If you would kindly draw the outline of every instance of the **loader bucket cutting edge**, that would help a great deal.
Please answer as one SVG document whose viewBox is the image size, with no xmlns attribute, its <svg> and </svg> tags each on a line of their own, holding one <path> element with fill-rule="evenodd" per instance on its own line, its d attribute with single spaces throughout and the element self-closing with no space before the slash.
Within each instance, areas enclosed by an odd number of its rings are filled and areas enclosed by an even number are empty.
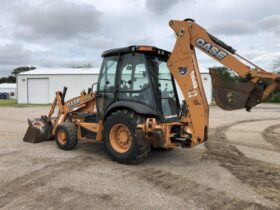
<svg viewBox="0 0 280 210">
<path fill-rule="evenodd" d="M 50 140 L 52 136 L 51 133 L 52 128 L 51 127 L 44 119 L 40 118 L 36 118 L 34 119 L 28 119 L 28 123 L 29 125 L 25 135 L 23 139 L 23 141 L 32 143 L 36 143 L 44 141 Z"/>
</svg>

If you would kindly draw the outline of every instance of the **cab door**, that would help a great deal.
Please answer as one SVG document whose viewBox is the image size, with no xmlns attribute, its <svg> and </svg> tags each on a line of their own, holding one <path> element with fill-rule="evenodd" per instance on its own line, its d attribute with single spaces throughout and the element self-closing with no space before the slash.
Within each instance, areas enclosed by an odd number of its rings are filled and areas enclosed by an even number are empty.
<svg viewBox="0 0 280 210">
<path fill-rule="evenodd" d="M 110 57 L 104 58 L 101 69 L 98 82 L 97 89 L 97 94 L 96 99 L 98 116 L 103 116 L 109 106 L 115 101 L 116 91 L 116 78 L 118 62 L 118 57 L 113 56 L 115 57 Z"/>
<path fill-rule="evenodd" d="M 126 54 L 122 56 L 121 61 L 119 66 L 118 95 L 117 101 L 123 100 L 128 101 L 132 101 L 144 104 L 148 106 L 154 107 L 153 93 L 151 91 L 151 87 L 149 75 L 147 69 L 147 65 L 146 58 L 144 54 L 135 53 L 133 54 Z"/>
</svg>

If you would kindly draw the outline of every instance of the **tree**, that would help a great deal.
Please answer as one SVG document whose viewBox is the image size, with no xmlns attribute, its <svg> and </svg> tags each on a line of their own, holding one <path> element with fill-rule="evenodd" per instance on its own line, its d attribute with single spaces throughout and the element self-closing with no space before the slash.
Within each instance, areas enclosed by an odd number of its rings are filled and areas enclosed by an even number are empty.
<svg viewBox="0 0 280 210">
<path fill-rule="evenodd" d="M 7 76 L 9 77 L 1 77 L 0 80 L 0 84 L 3 83 L 15 83 L 16 81 L 16 77 L 12 76 Z"/>
<path fill-rule="evenodd" d="M 247 82 L 248 80 L 239 76 L 239 75 L 234 72 L 228 68 L 223 66 L 213 66 L 215 67 L 210 67 L 209 70 L 210 72 L 214 72 L 215 73 L 222 78 L 227 80 L 231 80 L 237 82 Z"/>
<path fill-rule="evenodd" d="M 273 63 L 273 69 L 278 70 L 280 70 L 280 56 L 274 60 Z"/>
<path fill-rule="evenodd" d="M 0 84 L 3 83 L 8 83 L 8 82 L 6 77 L 1 77 L 0 80 Z"/>
<path fill-rule="evenodd" d="M 237 82 L 237 83 L 242 82 L 248 82 L 248 80 L 244 78 L 241 77 L 234 72 L 227 68 L 222 66 L 216 66 L 209 68 L 209 70 L 217 74 L 223 79 L 230 80 Z M 280 90 L 276 90 L 272 95 L 265 100 L 265 102 L 275 103 L 279 103 L 280 101 Z M 268 81 L 268 85 L 269 84 L 271 81 Z M 279 60 L 278 59 L 279 63 L 280 64 L 280 58 Z M 280 65 L 278 67 L 280 70 Z"/>
<path fill-rule="evenodd" d="M 30 67 L 20 67 L 16 68 L 12 71 L 10 76 L 6 77 L 1 77 L 0 80 L 0 84 L 3 83 L 15 83 L 16 81 L 16 75 L 22 72 L 24 72 L 36 69 L 37 68 L 32 66 Z"/>
<path fill-rule="evenodd" d="M 36 69 L 37 68 L 32 66 L 30 67 L 19 67 L 14 69 L 11 74 L 13 76 L 15 76 L 20 73 L 32 70 Z"/>
</svg>

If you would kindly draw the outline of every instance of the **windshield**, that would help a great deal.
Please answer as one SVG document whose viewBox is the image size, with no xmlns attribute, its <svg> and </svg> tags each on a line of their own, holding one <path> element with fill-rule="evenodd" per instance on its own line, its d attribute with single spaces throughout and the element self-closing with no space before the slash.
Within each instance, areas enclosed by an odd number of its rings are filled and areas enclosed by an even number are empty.
<svg viewBox="0 0 280 210">
<path fill-rule="evenodd" d="M 177 94 L 174 81 L 172 76 L 167 66 L 166 61 L 166 60 L 161 58 L 155 57 L 151 57 L 151 73 L 153 77 L 154 82 L 158 99 L 159 99 L 162 112 L 165 118 L 171 118 L 178 117 L 178 105 Z"/>
</svg>

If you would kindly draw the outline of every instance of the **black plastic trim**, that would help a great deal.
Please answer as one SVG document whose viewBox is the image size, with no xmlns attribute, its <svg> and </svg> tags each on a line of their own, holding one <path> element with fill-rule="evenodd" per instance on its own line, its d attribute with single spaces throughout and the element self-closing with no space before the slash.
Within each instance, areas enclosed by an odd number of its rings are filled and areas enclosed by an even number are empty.
<svg viewBox="0 0 280 210">
<path fill-rule="evenodd" d="M 236 50 L 230 46 L 226 44 L 222 41 L 214 36 L 208 33 L 209 38 L 216 44 L 223 48 L 229 52 L 233 54 L 237 51 Z"/>
<path fill-rule="evenodd" d="M 115 110 L 119 110 L 121 108 L 125 108 L 130 109 L 134 111 L 139 114 L 148 115 L 159 116 L 159 114 L 152 108 L 148 106 L 137 102 L 130 101 L 126 101 L 122 100 L 124 101 L 119 101 L 114 103 L 108 107 L 105 113 L 105 117 L 106 116 L 110 113 Z"/>
<path fill-rule="evenodd" d="M 184 21 L 188 21 L 195 22 L 195 20 L 190 18 L 186 18 L 185 20 L 184 18 Z"/>
<path fill-rule="evenodd" d="M 115 55 L 121 55 L 123 54 L 136 52 L 143 53 L 147 53 L 158 54 L 158 51 L 164 52 L 164 55 L 160 54 L 161 56 L 165 56 L 169 57 L 171 53 L 168 51 L 152 46 L 145 45 L 145 47 L 151 47 L 155 49 L 156 50 L 152 52 L 146 51 L 137 51 L 137 48 L 141 46 L 139 45 L 133 45 L 131 46 L 125 47 L 112 49 L 105 51 L 102 53 L 102 57 L 107 57 Z"/>
</svg>

